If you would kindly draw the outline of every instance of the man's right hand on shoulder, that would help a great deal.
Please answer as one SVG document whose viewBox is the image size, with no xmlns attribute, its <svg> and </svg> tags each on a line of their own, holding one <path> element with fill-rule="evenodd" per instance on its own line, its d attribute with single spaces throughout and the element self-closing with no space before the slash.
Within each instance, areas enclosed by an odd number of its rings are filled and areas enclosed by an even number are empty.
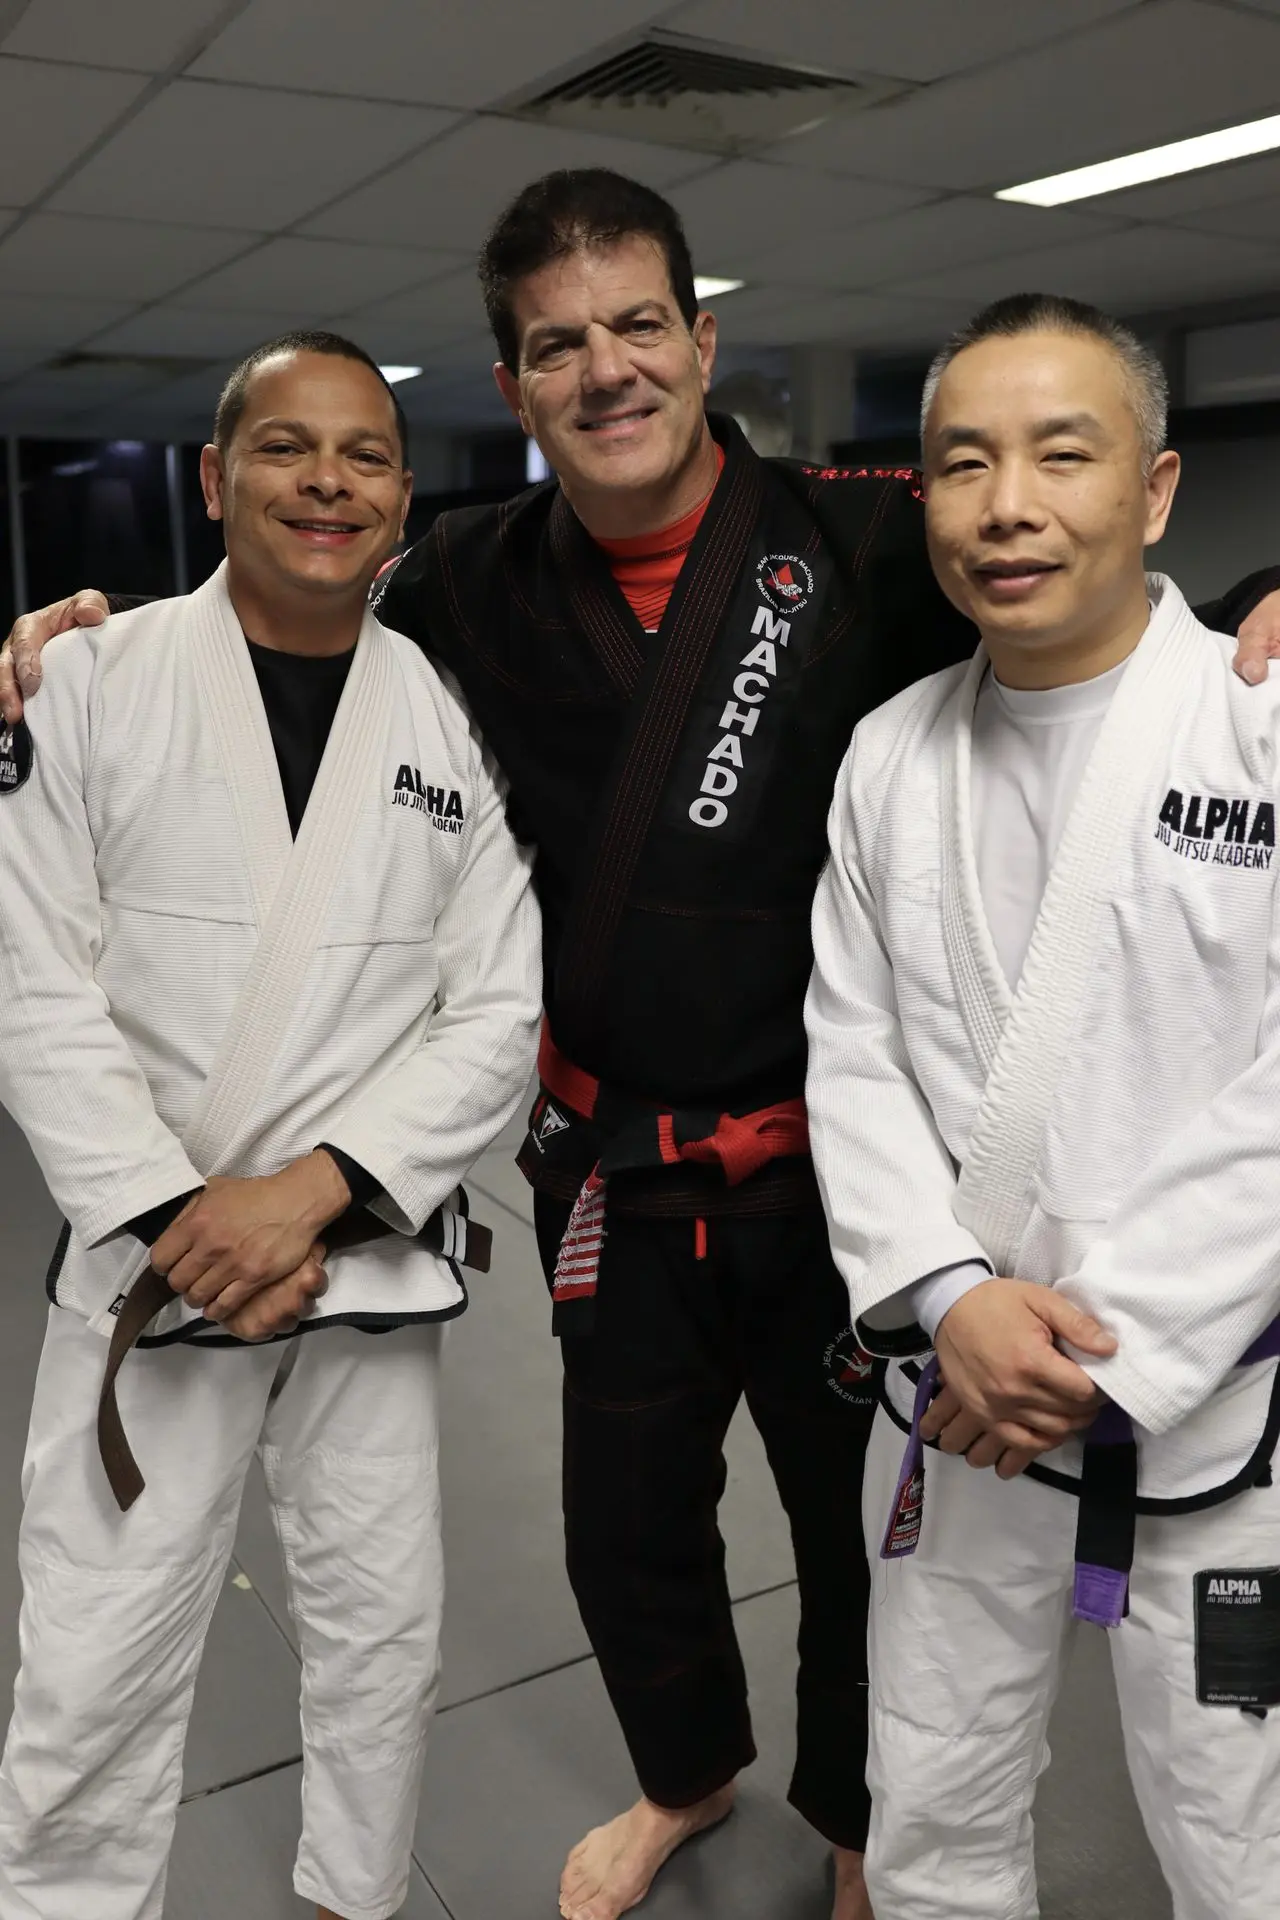
<svg viewBox="0 0 1280 1920">
<path fill-rule="evenodd" d="M 59 634 L 81 626 L 97 626 L 107 618 L 110 610 L 105 595 L 95 589 L 85 589 L 36 611 L 18 617 L 0 653 L 0 712 L 6 725 L 15 726 L 22 716 L 24 700 L 37 691 L 41 680 L 40 654 L 46 642 Z"/>
<path fill-rule="evenodd" d="M 1059 1439 L 1089 1426 L 1103 1402 L 1103 1396 L 1085 1370 L 1058 1349 L 1059 1340 L 1100 1359 L 1115 1353 L 1117 1342 L 1106 1330 L 1055 1290 L 1008 1278 L 996 1278 L 973 1287 L 950 1308 L 938 1326 L 935 1344 L 943 1377 L 965 1409 L 1012 1446 L 1026 1446 L 1050 1434 Z M 927 1438 L 935 1437 L 936 1411 L 932 1408 L 921 1428 Z"/>
</svg>

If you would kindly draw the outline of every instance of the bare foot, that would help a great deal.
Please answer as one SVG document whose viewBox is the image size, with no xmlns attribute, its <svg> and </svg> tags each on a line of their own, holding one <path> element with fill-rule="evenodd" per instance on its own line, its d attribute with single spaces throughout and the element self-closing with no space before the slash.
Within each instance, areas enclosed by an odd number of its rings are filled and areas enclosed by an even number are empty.
<svg viewBox="0 0 1280 1920">
<path fill-rule="evenodd" d="M 831 1920 L 875 1920 L 865 1885 L 863 1870 L 864 1855 L 860 1853 L 838 1847 L 833 1849 L 835 1864 L 835 1902 Z"/>
<path fill-rule="evenodd" d="M 691 1807 L 673 1810 L 660 1808 L 646 1798 L 609 1823 L 590 1832 L 568 1857 L 560 1885 L 560 1912 L 565 1920 L 616 1920 L 644 1900 L 656 1875 L 673 1852 L 690 1837 L 722 1821 L 732 1808 L 735 1790 L 733 1782 Z"/>
</svg>

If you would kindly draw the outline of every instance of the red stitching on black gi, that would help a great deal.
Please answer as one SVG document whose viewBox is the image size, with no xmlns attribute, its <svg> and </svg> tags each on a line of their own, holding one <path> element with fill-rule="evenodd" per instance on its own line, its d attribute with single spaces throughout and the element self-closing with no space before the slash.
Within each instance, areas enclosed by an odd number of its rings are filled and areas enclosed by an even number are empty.
<svg viewBox="0 0 1280 1920">
<path fill-rule="evenodd" d="M 634 692 L 645 667 L 645 654 L 617 608 L 598 587 L 593 568 L 601 563 L 598 549 L 592 552 L 592 544 L 561 492 L 553 503 L 549 523 L 552 552 L 561 573 L 575 617 L 614 681 L 628 696 Z"/>
<path fill-rule="evenodd" d="M 524 496 L 516 496 L 514 501 L 503 502 L 499 507 L 498 536 L 504 576 L 512 600 L 534 627 L 545 631 L 568 632 L 568 625 L 564 621 L 548 618 L 538 613 L 525 594 L 517 573 L 511 564 L 510 535 L 513 508 Z"/>
<path fill-rule="evenodd" d="M 638 725 L 617 784 L 592 870 L 571 913 L 562 949 L 566 959 L 558 999 L 572 1004 L 574 1022 L 589 1021 L 596 1011 L 603 986 L 603 959 L 617 931 L 639 856 L 651 825 L 693 696 L 745 555 L 761 503 L 763 483 L 758 462 L 748 453 L 725 472 L 722 502 L 713 494 L 704 525 L 707 538 L 694 572 L 687 561 L 674 592 L 670 623 L 665 621 L 659 672 Z M 583 606 L 595 597 L 588 582 L 582 594 Z"/>
<path fill-rule="evenodd" d="M 894 493 L 897 475 L 881 489 L 852 564 L 852 577 L 855 582 L 859 579 L 871 544 L 883 521 Z M 818 643 L 811 650 L 801 669 L 803 674 L 821 662 L 842 639 L 859 616 L 860 608 L 853 601 L 842 617 L 829 628 Z"/>
</svg>

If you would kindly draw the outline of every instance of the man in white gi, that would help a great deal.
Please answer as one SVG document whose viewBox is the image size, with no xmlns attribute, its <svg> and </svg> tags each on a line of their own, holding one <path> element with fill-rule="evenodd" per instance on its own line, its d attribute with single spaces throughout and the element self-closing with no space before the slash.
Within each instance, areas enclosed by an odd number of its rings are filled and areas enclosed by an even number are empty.
<svg viewBox="0 0 1280 1920">
<path fill-rule="evenodd" d="M 871 1611 L 873 1817 L 865 1872 L 878 1920 L 1026 1920 L 1037 1913 L 1030 1808 L 1072 1616 L 1108 1626 L 1134 1791 L 1181 1920 L 1272 1920 L 1280 1886 L 1280 1558 L 1280 1495 L 1270 1468 L 1279 1415 L 1280 1219 L 1273 1194 L 1280 1135 L 1280 940 L 1276 816 L 1280 675 L 1253 691 L 1231 671 L 1233 643 L 1200 627 L 1170 580 L 1143 574 L 1143 549 L 1161 536 L 1177 482 L 1159 365 L 1128 331 L 1089 307 L 1024 295 L 989 308 L 942 350 L 925 386 L 924 444 L 930 550 L 944 590 L 980 627 L 976 660 L 917 684 L 859 725 L 836 790 L 829 865 L 816 900 L 808 1098 L 833 1243 L 865 1342 L 891 1359 L 868 1460 L 864 1514 L 870 1551 L 882 1555 Z"/>
<path fill-rule="evenodd" d="M 442 1206 L 517 1105 L 532 1064 L 541 960 L 528 863 L 506 828 L 503 799 L 466 713 L 419 651 L 366 610 L 369 584 L 401 533 L 410 492 L 402 417 L 376 366 L 348 341 L 311 334 L 273 343 L 232 375 L 202 467 L 208 512 L 225 527 L 227 564 L 199 591 L 63 635 L 47 650 L 45 700 L 0 743 L 0 1096 L 22 1126 L 68 1223 L 50 1279 L 51 1308 L 24 1468 L 22 1663 L 0 1777 L 0 1912 L 6 1920 L 160 1920 L 191 1699 L 207 1626 L 226 1572 L 246 1468 L 260 1450 L 285 1558 L 302 1653 L 303 1829 L 294 1887 L 331 1920 L 386 1920 L 406 1895 L 425 1736 L 436 1685 L 441 1598 L 436 1395 L 442 1324 L 466 1305 L 457 1265 L 465 1230 Z M 109 1337 L 150 1265 L 174 1291 L 119 1374 L 120 1411 L 148 1485 L 126 1512 L 112 1496 L 94 1424 Z M 393 1231 L 320 1265 L 318 1242 L 355 1202 Z"/>
</svg>

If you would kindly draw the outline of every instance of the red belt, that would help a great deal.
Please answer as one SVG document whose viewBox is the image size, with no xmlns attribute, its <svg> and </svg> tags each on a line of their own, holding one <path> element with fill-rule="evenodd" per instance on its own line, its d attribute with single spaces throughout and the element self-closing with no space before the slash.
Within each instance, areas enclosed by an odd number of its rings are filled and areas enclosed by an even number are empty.
<svg viewBox="0 0 1280 1920">
<path fill-rule="evenodd" d="M 608 1178 L 611 1173 L 652 1166 L 688 1163 L 719 1164 L 729 1185 L 738 1185 L 776 1158 L 809 1153 L 807 1112 L 803 1099 L 788 1100 L 742 1115 L 651 1109 L 607 1098 L 617 1124 L 609 1126 L 605 1145 L 575 1202 L 558 1255 L 553 1290 L 555 1308 L 576 1300 L 593 1298 L 597 1290 Z M 550 1094 L 581 1117 L 601 1124 L 601 1082 L 563 1057 L 544 1024 L 538 1063 L 540 1079 Z"/>
</svg>

